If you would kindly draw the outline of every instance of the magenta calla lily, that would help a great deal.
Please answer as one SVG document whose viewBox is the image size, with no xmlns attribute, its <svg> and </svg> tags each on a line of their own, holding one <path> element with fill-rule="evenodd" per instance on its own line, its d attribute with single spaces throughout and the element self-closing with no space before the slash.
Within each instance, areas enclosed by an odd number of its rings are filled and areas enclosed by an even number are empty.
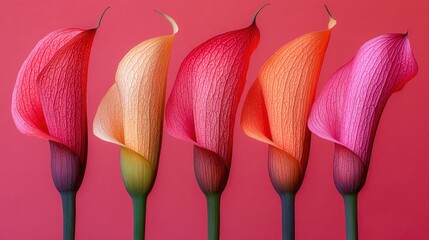
<svg viewBox="0 0 429 240">
<path fill-rule="evenodd" d="M 369 41 L 362 46 L 352 60 L 335 72 L 314 103 L 309 119 L 308 125 L 310 130 L 317 135 L 335 143 L 334 164 L 334 178 L 337 189 L 345 198 L 346 204 L 356 204 L 356 196 L 365 183 L 371 156 L 372 147 L 378 124 L 384 108 L 390 96 L 403 88 L 405 84 L 417 74 L 417 64 L 413 55 L 407 34 L 384 34 Z M 357 239 L 357 230 L 349 229 L 348 223 L 348 239 L 355 239 L 351 231 L 355 231 Z"/>
</svg>

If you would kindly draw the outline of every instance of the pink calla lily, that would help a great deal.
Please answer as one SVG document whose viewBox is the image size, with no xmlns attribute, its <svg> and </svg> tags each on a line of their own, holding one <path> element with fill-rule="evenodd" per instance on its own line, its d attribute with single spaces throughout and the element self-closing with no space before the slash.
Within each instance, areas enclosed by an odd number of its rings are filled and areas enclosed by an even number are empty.
<svg viewBox="0 0 429 240">
<path fill-rule="evenodd" d="M 87 30 L 74 28 L 63 29 L 52 32 L 42 39 L 31 52 L 20 69 L 13 92 L 11 109 L 13 119 L 19 131 L 27 135 L 49 140 L 51 152 L 51 170 L 54 183 L 63 200 L 64 218 L 64 239 L 74 239 L 75 205 L 75 196 L 82 182 L 86 165 L 87 155 L 87 125 L 86 102 L 86 86 L 90 51 L 97 28 Z"/>
<path fill-rule="evenodd" d="M 417 64 L 413 55 L 407 34 L 384 34 L 369 41 L 362 46 L 352 60 L 335 72 L 314 103 L 309 119 L 308 127 L 311 131 L 321 137 L 335 143 L 334 166 L 334 178 L 337 189 L 344 196 L 346 203 L 346 210 L 350 210 L 349 205 L 356 205 L 356 196 L 365 183 L 370 160 L 373 143 L 379 121 L 385 106 L 390 96 L 403 88 L 405 84 L 417 74 Z M 357 239 L 357 230 L 348 225 L 348 239 L 355 239 L 352 232 L 356 233 Z"/>
<path fill-rule="evenodd" d="M 86 162 L 87 148 L 86 84 L 90 49 L 95 35 L 96 29 L 85 30 L 81 29 L 62 29 L 49 34 L 39 42 L 21 67 L 13 93 L 12 102 L 12 115 L 18 130 L 27 135 L 49 140 L 51 148 L 52 170 L 54 182 L 59 191 L 77 191 L 81 183 Z"/>
</svg>

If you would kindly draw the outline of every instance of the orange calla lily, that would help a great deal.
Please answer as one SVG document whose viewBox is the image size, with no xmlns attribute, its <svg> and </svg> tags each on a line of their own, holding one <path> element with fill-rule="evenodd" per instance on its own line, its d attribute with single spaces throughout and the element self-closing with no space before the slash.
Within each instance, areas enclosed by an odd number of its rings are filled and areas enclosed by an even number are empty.
<svg viewBox="0 0 429 240">
<path fill-rule="evenodd" d="M 144 232 L 146 199 L 154 184 L 160 154 L 165 100 L 166 83 L 171 50 L 175 35 L 179 29 L 172 18 L 163 13 L 158 12 L 170 22 L 173 28 L 173 34 L 154 38 L 144 41 L 130 50 L 119 64 L 115 83 L 109 90 L 101 102 L 94 120 L 94 134 L 101 139 L 121 146 L 121 166 L 123 179 L 127 190 L 133 199 L 134 209 L 134 239 L 144 239 Z"/>
<path fill-rule="evenodd" d="M 302 183 L 309 155 L 310 139 L 311 134 L 307 126 L 307 121 L 314 98 L 317 83 L 332 29 L 337 23 L 331 16 L 327 31 L 313 32 L 302 36 L 288 43 L 278 50 L 263 66 L 260 71 L 259 76 L 250 89 L 244 104 L 241 119 L 241 125 L 244 132 L 249 136 L 259 141 L 269 144 L 269 155 L 268 159 L 269 173 L 273 186 L 281 197 L 283 209 L 283 239 L 294 239 L 294 198 Z"/>
</svg>

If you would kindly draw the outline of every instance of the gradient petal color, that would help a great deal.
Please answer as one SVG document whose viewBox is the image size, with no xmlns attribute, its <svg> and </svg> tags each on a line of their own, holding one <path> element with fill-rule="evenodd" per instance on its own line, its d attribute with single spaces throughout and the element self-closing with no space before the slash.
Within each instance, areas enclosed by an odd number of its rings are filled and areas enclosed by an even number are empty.
<svg viewBox="0 0 429 240">
<path fill-rule="evenodd" d="M 241 120 L 241 127 L 247 135 L 259 141 L 269 144 L 269 174 L 274 187 L 279 193 L 290 192 L 295 193 L 299 188 L 302 182 L 308 159 L 310 143 L 310 133 L 307 126 L 307 120 L 313 101 L 318 79 L 332 29 L 336 21 L 331 17 L 328 30 L 306 34 L 288 43 L 279 49 L 261 68 L 258 79 L 254 82 L 246 98 L 243 108 Z"/>
<path fill-rule="evenodd" d="M 101 139 L 121 146 L 121 164 L 123 178 L 128 191 L 131 195 L 136 194 L 148 194 L 153 186 L 156 174 L 161 146 L 166 85 L 169 61 L 175 34 L 178 30 L 176 23 L 167 15 L 160 13 L 173 25 L 174 34 L 149 39 L 132 48 L 124 57 L 119 64 L 115 83 L 105 95 L 100 104 L 94 120 L 94 134 Z"/>
<path fill-rule="evenodd" d="M 56 31 L 49 34 L 38 43 L 25 61 L 19 72 L 12 98 L 12 115 L 18 129 L 24 134 L 50 140 L 51 149 L 52 171 L 54 182 L 59 191 L 77 191 L 83 178 L 87 155 L 87 127 L 86 104 L 86 85 L 90 52 L 96 29 L 87 30 L 71 28 Z"/>
<path fill-rule="evenodd" d="M 383 110 L 390 96 L 403 88 L 405 84 L 417 74 L 417 64 L 413 55 L 407 34 L 384 34 L 365 43 L 359 50 L 354 58 L 348 63 L 334 73 L 316 101 L 311 112 L 308 125 L 311 131 L 321 137 L 335 143 L 334 168 L 334 178 L 338 191 L 343 194 L 356 193 L 363 187 L 365 182 L 370 160 L 373 143 L 379 121 Z"/>
<path fill-rule="evenodd" d="M 233 135 L 236 111 L 245 83 L 247 71 L 251 55 L 259 43 L 259 31 L 254 21 L 249 27 L 221 34 L 206 41 L 191 51 L 182 63 L 172 91 L 167 103 L 166 114 L 166 124 L 167 130 L 171 135 L 180 139 L 192 142 L 195 146 L 194 150 L 195 156 L 195 172 L 199 185 L 204 193 L 221 193 L 226 185 L 231 162 Z"/>
<path fill-rule="evenodd" d="M 88 145 L 87 128 L 86 96 L 87 88 L 88 67 L 91 48 L 95 34 L 108 7 L 103 11 L 96 28 L 87 30 L 74 28 L 61 29 L 50 33 L 39 42 L 24 62 L 19 72 L 13 92 L 11 110 L 14 121 L 19 131 L 27 135 L 49 140 L 51 156 L 51 172 L 54 183 L 61 196 L 63 211 L 63 240 L 74 240 L 75 234 L 76 194 L 82 182 L 86 166 Z"/>
</svg>

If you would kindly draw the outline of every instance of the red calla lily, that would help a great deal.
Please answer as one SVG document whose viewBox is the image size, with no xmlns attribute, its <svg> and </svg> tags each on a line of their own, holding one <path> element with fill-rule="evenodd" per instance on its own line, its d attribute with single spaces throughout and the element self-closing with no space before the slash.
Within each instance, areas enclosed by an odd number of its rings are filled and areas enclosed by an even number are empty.
<svg viewBox="0 0 429 240">
<path fill-rule="evenodd" d="M 218 206 L 220 195 L 227 183 L 231 161 L 234 126 L 237 107 L 241 97 L 245 83 L 247 71 L 251 55 L 259 43 L 259 33 L 254 17 L 252 24 L 248 27 L 218 35 L 201 44 L 189 53 L 182 63 L 172 91 L 167 103 L 165 116 L 167 132 L 180 139 L 192 142 L 194 146 L 194 162 L 196 178 L 201 189 L 207 196 L 209 208 L 209 219 L 218 217 L 218 207 L 213 217 L 210 212 L 212 203 Z M 218 227 L 218 218 L 209 224 L 209 239 L 218 239 Z M 210 227 L 212 223 L 217 226 Z"/>
</svg>

